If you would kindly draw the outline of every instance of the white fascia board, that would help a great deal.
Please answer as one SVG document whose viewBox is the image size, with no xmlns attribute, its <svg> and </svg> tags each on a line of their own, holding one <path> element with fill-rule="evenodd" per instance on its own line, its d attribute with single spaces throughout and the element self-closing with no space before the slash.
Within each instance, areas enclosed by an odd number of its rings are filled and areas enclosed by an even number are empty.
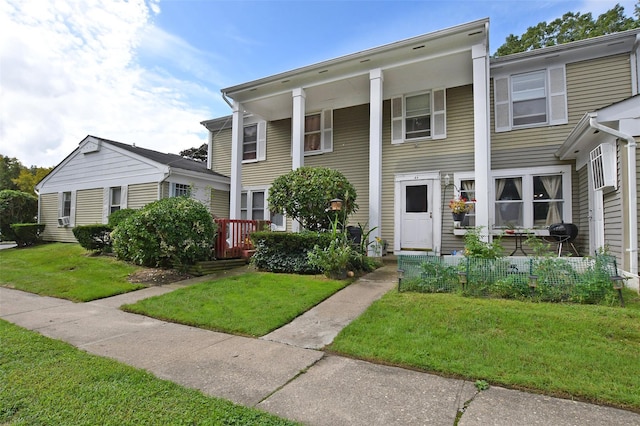
<svg viewBox="0 0 640 426">
<path fill-rule="evenodd" d="M 179 177 L 185 180 L 190 180 L 197 179 L 203 182 L 206 182 L 212 185 L 217 189 L 224 189 L 228 190 L 230 183 L 230 178 L 203 173 L 194 172 L 182 169 L 173 168 L 171 171 L 171 181 L 175 177 Z"/>
<path fill-rule="evenodd" d="M 472 32 L 466 36 L 475 35 L 480 33 L 484 33 L 484 38 L 487 38 L 487 29 L 488 18 L 483 19 L 437 31 L 427 34 L 404 40 L 340 57 L 308 66 L 281 73 L 246 83 L 226 88 L 221 89 L 222 93 L 232 98 L 237 94 L 245 91 L 263 86 L 288 80 L 307 74 L 316 74 L 323 69 L 351 63 L 355 64 L 373 57 L 381 57 L 386 53 L 420 44 L 428 43 L 451 36 Z M 468 40 L 470 45 L 478 43 L 476 41 Z"/>
</svg>

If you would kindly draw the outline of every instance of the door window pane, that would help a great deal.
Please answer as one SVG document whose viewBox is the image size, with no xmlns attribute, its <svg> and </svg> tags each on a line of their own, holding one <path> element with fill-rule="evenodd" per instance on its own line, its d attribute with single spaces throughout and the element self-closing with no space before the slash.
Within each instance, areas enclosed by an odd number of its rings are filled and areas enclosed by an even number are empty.
<svg viewBox="0 0 640 426">
<path fill-rule="evenodd" d="M 428 199 L 427 195 L 428 191 L 428 185 L 417 185 L 413 186 L 406 186 L 406 213 L 423 213 L 428 211 Z"/>
</svg>

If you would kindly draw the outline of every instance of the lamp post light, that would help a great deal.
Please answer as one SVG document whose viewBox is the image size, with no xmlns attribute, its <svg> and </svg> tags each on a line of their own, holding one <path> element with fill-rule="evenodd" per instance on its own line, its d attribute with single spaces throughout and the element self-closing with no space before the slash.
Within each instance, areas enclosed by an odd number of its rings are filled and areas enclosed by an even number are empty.
<svg viewBox="0 0 640 426">
<path fill-rule="evenodd" d="M 340 211 L 342 210 L 343 200 L 338 198 L 333 198 L 335 199 L 330 200 L 330 210 L 333 211 Z"/>
</svg>

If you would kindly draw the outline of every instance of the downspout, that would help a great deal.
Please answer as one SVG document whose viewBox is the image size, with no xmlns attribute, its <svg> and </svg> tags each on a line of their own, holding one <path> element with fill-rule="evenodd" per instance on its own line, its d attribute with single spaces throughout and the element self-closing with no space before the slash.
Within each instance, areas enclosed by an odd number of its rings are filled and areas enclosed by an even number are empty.
<svg viewBox="0 0 640 426">
<path fill-rule="evenodd" d="M 168 167 L 168 170 L 163 178 L 159 183 L 158 190 L 158 200 L 162 199 L 162 185 L 171 175 L 172 174 L 171 167 Z M 170 187 L 169 190 L 170 192 Z"/>
<path fill-rule="evenodd" d="M 629 272 L 637 277 L 638 274 L 638 264 L 637 260 L 638 246 L 638 236 L 637 197 L 637 190 L 635 177 L 633 173 L 636 169 L 636 149 L 637 145 L 634 137 L 630 135 L 600 124 L 596 120 L 596 116 L 591 116 L 589 121 L 590 127 L 601 131 L 627 141 L 626 145 L 628 160 L 627 187 L 628 197 L 628 211 L 627 213 L 629 234 L 629 246 L 625 251 L 629 253 Z"/>
</svg>

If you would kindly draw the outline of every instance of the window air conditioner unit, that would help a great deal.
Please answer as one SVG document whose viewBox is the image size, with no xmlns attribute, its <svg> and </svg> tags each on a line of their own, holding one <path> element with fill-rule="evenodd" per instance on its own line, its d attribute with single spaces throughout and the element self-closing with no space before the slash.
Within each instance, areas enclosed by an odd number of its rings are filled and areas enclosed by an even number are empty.
<svg viewBox="0 0 640 426">
<path fill-rule="evenodd" d="M 59 226 L 63 226 L 65 227 L 70 225 L 70 217 L 68 216 L 58 217 L 58 224 Z"/>
<path fill-rule="evenodd" d="M 609 144 L 600 144 L 590 152 L 590 164 L 593 177 L 594 190 L 616 190 L 616 166 L 615 147 Z"/>
</svg>

